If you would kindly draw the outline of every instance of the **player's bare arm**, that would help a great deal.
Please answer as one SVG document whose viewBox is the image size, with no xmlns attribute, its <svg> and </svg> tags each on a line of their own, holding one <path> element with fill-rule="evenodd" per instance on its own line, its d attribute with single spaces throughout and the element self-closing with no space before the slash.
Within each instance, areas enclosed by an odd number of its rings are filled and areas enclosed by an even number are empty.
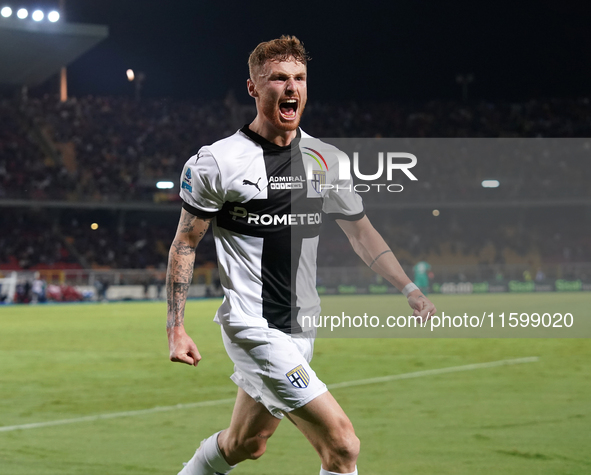
<svg viewBox="0 0 591 475">
<path fill-rule="evenodd" d="M 175 237 L 170 248 L 166 280 L 167 300 L 167 330 L 170 354 L 170 360 L 174 362 L 181 362 L 196 366 L 201 358 L 195 343 L 186 333 L 184 327 L 184 314 L 186 301 L 193 274 L 196 247 L 209 227 L 210 220 L 197 217 L 182 209 L 181 215 Z"/>
<path fill-rule="evenodd" d="M 400 290 L 404 289 L 406 285 L 412 283 L 411 279 L 405 273 L 394 254 L 381 236 L 372 225 L 366 216 L 357 221 L 335 220 L 347 236 L 354 250 L 370 268 L 383 277 Z M 436 312 L 435 306 L 420 290 L 416 289 L 409 293 L 407 298 L 415 316 L 420 316 L 423 322 Z"/>
</svg>

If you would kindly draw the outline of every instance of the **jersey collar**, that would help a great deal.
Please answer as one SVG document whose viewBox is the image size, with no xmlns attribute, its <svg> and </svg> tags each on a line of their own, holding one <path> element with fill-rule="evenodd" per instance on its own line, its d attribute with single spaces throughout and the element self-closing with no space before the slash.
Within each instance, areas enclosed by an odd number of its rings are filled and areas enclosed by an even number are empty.
<svg viewBox="0 0 591 475">
<path fill-rule="evenodd" d="M 248 123 L 246 124 L 239 130 L 247 136 L 252 140 L 258 144 L 264 149 L 269 150 L 282 151 L 286 151 L 298 146 L 301 138 L 301 130 L 298 126 L 296 136 L 289 145 L 285 146 L 280 146 L 273 143 L 269 141 L 263 137 L 249 129 Z"/>
</svg>

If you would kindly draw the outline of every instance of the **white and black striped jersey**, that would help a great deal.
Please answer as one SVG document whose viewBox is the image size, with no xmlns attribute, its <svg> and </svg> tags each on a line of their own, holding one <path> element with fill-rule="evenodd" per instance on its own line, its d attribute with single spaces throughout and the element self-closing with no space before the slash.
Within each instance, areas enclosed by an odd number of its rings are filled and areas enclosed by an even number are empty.
<svg viewBox="0 0 591 475">
<path fill-rule="evenodd" d="M 351 179 L 339 179 L 337 158 L 329 152 L 330 146 L 312 138 L 298 129 L 297 136 L 290 145 L 283 147 L 273 144 L 245 126 L 233 135 L 202 149 L 187 161 L 181 177 L 181 196 L 185 211 L 202 218 L 214 218 L 212 223 L 222 285 L 225 297 L 214 320 L 223 325 L 275 328 L 288 333 L 301 331 L 298 321 L 301 315 L 319 315 L 320 300 L 316 290 L 316 266 L 318 239 L 323 213 L 338 219 L 357 220 L 364 216 L 362 200 L 353 190 Z"/>
</svg>

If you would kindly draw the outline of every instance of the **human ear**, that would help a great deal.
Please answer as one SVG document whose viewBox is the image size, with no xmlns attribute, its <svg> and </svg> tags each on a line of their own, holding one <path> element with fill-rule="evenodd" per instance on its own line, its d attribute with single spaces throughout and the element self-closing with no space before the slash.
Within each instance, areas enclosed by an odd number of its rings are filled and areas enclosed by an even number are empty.
<svg viewBox="0 0 591 475">
<path fill-rule="evenodd" d="M 256 89 L 256 87 L 253 81 L 249 78 L 247 81 L 247 86 L 248 92 L 250 96 L 255 98 L 258 97 L 258 93 Z"/>
</svg>

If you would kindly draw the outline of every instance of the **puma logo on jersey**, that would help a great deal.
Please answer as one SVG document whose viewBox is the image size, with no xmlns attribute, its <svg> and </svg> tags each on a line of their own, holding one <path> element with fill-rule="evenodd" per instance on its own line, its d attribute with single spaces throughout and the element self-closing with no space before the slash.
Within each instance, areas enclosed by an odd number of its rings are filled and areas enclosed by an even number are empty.
<svg viewBox="0 0 591 475">
<path fill-rule="evenodd" d="M 251 185 L 257 188 L 258 191 L 261 191 L 258 185 L 259 182 L 261 178 L 260 176 L 256 183 L 254 183 L 246 179 L 243 180 L 243 185 Z"/>
</svg>

